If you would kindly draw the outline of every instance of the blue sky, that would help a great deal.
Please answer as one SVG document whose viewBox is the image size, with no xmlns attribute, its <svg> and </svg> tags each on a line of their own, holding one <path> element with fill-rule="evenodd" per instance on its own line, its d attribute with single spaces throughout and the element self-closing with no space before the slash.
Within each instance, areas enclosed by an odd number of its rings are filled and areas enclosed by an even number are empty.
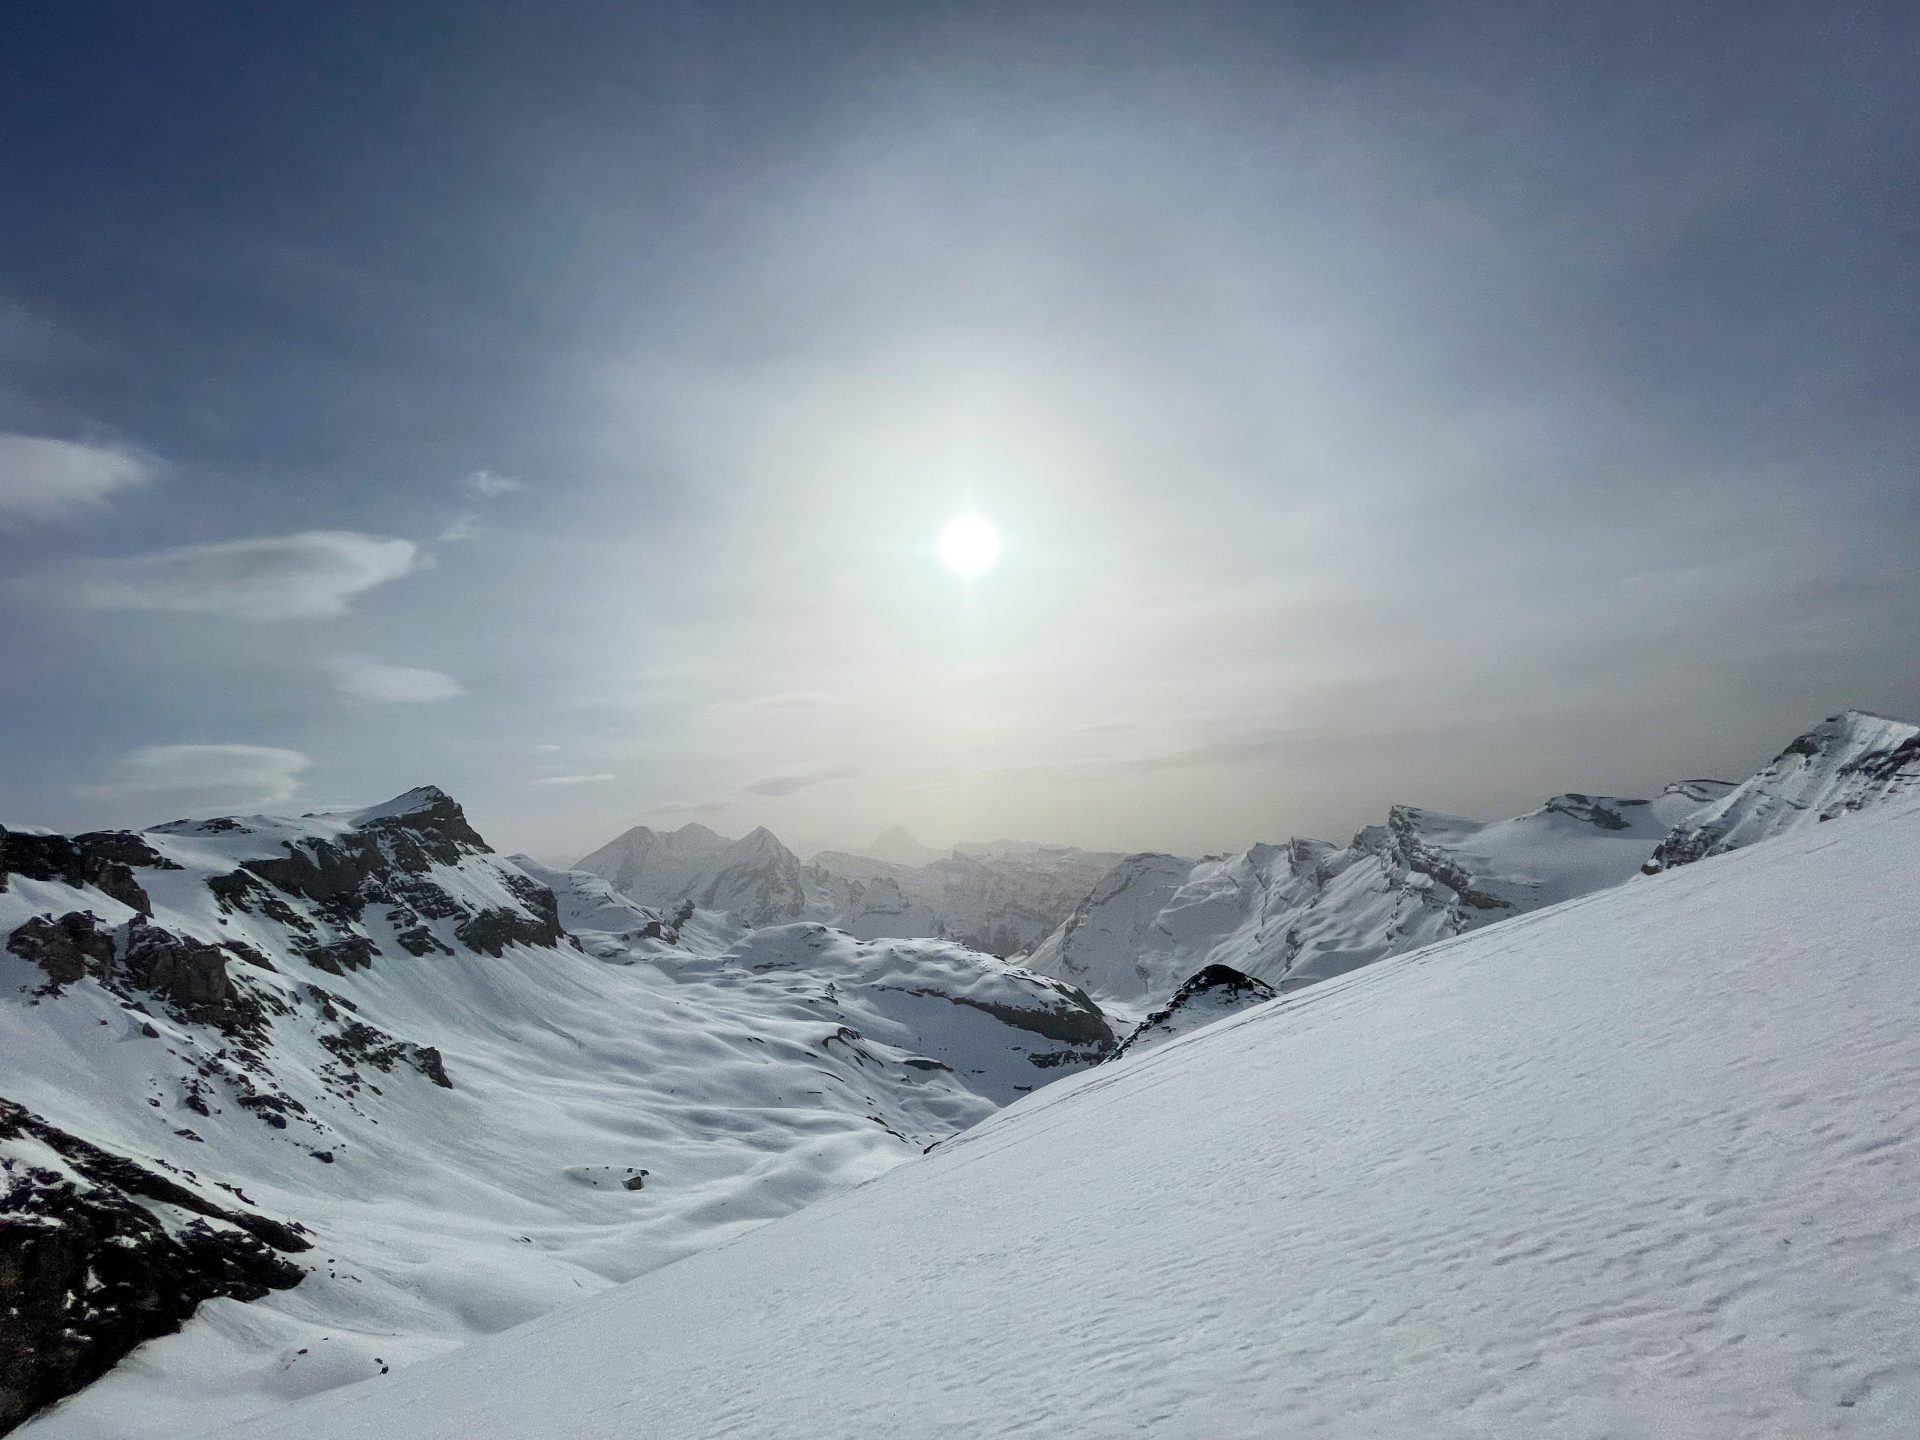
<svg viewBox="0 0 1920 1440">
<path fill-rule="evenodd" d="M 1795 731 L 1844 704 L 1920 713 L 1920 372 L 1914 14 L 1893 5 L 118 5 L 11 7 L 0 20 L 0 616 L 3 814 L 22 824 L 139 823 L 197 811 L 370 801 L 429 780 L 457 793 L 496 842 L 564 859 L 643 819 L 853 843 L 898 820 L 934 842 L 1009 833 L 1125 848 L 1214 849 L 1297 832 L 1342 835 L 1395 800 L 1492 815 L 1567 788 L 1631 793 L 1700 771 L 1744 774 Z M 933 561 L 939 527 L 969 509 L 1006 533 L 1002 563 L 968 584 Z"/>
</svg>

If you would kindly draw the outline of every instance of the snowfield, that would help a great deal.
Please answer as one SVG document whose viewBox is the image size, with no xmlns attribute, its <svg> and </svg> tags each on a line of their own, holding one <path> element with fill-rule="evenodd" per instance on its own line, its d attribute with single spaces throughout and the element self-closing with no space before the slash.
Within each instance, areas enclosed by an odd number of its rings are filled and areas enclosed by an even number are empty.
<svg viewBox="0 0 1920 1440">
<path fill-rule="evenodd" d="M 927 1436 L 1721 1437 L 1920 1434 L 1920 805 L 1906 799 L 1390 958 L 1048 1087 L 872 1182 L 518 1329 L 228 1431 L 255 1440 Z"/>
</svg>

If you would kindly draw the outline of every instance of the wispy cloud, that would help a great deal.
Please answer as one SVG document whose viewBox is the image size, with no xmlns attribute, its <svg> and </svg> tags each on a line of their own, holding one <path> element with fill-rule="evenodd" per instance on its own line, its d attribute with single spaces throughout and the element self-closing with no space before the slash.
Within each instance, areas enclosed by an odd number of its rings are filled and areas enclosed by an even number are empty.
<svg viewBox="0 0 1920 1440">
<path fill-rule="evenodd" d="M 823 691 L 788 691 L 759 696 L 736 703 L 742 708 L 788 710 L 815 709 L 832 704 L 838 698 L 834 693 Z"/>
<path fill-rule="evenodd" d="M 153 474 L 151 463 L 125 450 L 12 433 L 0 434 L 0 527 L 57 518 L 101 507 L 112 494 L 148 483 Z"/>
<path fill-rule="evenodd" d="M 298 791 L 301 775 L 312 763 L 304 753 L 288 749 L 240 744 L 179 744 L 142 747 L 117 759 L 108 780 L 87 788 L 85 793 L 112 799 L 141 799 L 156 803 L 165 802 L 189 809 L 247 809 L 284 803 Z"/>
<path fill-rule="evenodd" d="M 354 596 L 410 573 L 420 561 L 418 547 L 411 541 L 347 531 L 309 531 L 290 535 L 183 546 L 130 557 L 75 562 L 53 573 L 59 594 L 71 602 L 92 609 L 208 614 L 257 622 L 343 615 Z"/>
<path fill-rule="evenodd" d="M 740 787 L 739 794 L 743 797 L 783 797 L 823 783 L 855 777 L 859 772 L 852 764 L 837 763 L 809 766 L 767 775 L 748 782 Z"/>
<path fill-rule="evenodd" d="M 460 489 L 474 501 L 484 503 L 526 488 L 521 479 L 483 469 L 468 473 L 457 482 Z M 458 514 L 445 528 L 439 537 L 442 542 L 454 543 L 470 540 L 483 532 L 478 510 L 470 509 Z"/>
<path fill-rule="evenodd" d="M 360 699 L 392 703 L 426 703 L 456 698 L 466 693 L 456 679 L 436 670 L 376 662 L 358 657 L 346 656 L 326 662 L 325 668 L 332 674 L 341 692 Z"/>
<path fill-rule="evenodd" d="M 551 754 L 558 753 L 562 747 L 557 744 L 549 743 L 540 743 L 532 747 L 535 754 Z"/>
<path fill-rule="evenodd" d="M 461 487 L 468 493 L 478 499 L 490 499 L 524 489 L 524 483 L 517 478 L 482 469 L 473 471 L 461 479 Z"/>
<path fill-rule="evenodd" d="M 594 774 L 560 775 L 537 778 L 529 783 L 535 786 L 562 787 L 597 784 L 611 782 L 617 779 L 616 775 L 609 773 L 596 773 Z"/>
<path fill-rule="evenodd" d="M 650 816 L 701 815 L 722 811 L 742 801 L 783 798 L 822 784 L 855 777 L 861 773 L 858 767 L 850 763 L 835 762 L 796 767 L 762 776 L 745 782 L 728 794 L 695 800 L 672 800 L 646 807 L 645 813 Z"/>
</svg>

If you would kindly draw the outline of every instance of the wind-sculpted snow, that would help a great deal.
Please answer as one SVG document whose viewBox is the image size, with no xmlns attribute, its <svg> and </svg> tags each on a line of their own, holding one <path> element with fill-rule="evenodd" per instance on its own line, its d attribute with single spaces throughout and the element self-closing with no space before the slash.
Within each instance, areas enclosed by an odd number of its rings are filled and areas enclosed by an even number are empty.
<svg viewBox="0 0 1920 1440">
<path fill-rule="evenodd" d="M 161 1295 L 164 1323 L 143 1328 L 111 1305 L 86 1323 L 120 1349 L 193 1313 L 179 1333 L 148 1342 L 103 1378 L 32 1423 L 35 1437 L 175 1436 L 320 1390 L 374 1379 L 700 1249 L 881 1173 L 1034 1088 L 1097 1060 L 1113 1043 L 1100 1012 L 1074 988 L 939 941 L 860 942 L 809 924 L 748 933 L 719 914 L 647 909 L 580 872 L 532 872 L 491 853 L 450 797 L 429 788 L 367 810 L 176 823 L 143 834 L 5 835 L 0 862 L 0 1093 L 37 1124 L 139 1170 L 228 1196 L 232 1214 L 306 1229 L 298 1286 L 266 1295 L 281 1262 L 201 1244 L 191 1265 L 179 1257 L 185 1219 L 137 1194 L 71 1204 L 41 1146 L 0 1146 L 0 1187 L 36 1234 L 56 1234 L 64 1274 L 120 1274 L 122 1309 Z M 9 1268 L 10 1231 L 0 1225 L 0 1316 L 51 1270 Z M 39 1352 L 55 1358 L 65 1311 L 34 1300 Z M 101 1365 L 36 1368 L 56 1393 Z"/>
<path fill-rule="evenodd" d="M 1920 726 L 1860 711 L 1846 711 L 1794 740 L 1769 766 L 1681 824 L 1663 839 L 1646 866 L 1650 873 L 1717 854 L 1920 791 Z"/>
<path fill-rule="evenodd" d="M 761 1440 L 872 1436 L 1420 1437 L 1424 1440 L 1910 1436 L 1920 1432 L 1920 888 L 1920 817 L 1911 801 L 1523 916 L 1288 996 L 1043 1090 L 876 1182 L 511 1333 L 372 1385 L 321 1398 L 235 1431 L 255 1440 L 553 1440 L 636 1435 Z"/>
</svg>

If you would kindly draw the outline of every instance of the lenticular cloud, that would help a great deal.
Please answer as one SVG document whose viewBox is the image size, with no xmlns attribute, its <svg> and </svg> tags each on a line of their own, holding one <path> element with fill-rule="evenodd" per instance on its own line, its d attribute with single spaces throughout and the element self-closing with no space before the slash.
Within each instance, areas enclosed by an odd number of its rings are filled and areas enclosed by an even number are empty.
<svg viewBox="0 0 1920 1440">
<path fill-rule="evenodd" d="M 346 612 L 352 597 L 410 572 L 419 561 L 418 547 L 410 540 L 345 531 L 309 531 L 288 535 L 183 546 L 120 559 L 81 561 L 67 568 L 61 577 L 64 591 L 76 604 L 93 609 L 205 614 L 255 621 L 338 616 Z"/>
</svg>

